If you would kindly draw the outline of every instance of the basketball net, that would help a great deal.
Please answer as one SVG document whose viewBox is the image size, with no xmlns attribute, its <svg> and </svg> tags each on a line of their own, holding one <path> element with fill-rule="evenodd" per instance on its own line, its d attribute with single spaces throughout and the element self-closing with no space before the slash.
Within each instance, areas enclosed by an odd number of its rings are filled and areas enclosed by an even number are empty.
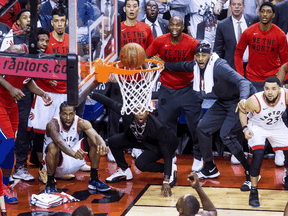
<svg viewBox="0 0 288 216">
<path fill-rule="evenodd" d="M 120 63 L 118 62 L 114 65 L 118 70 L 113 71 L 112 75 L 116 79 L 121 91 L 123 101 L 123 105 L 121 111 L 122 116 L 125 114 L 130 115 L 131 113 L 136 114 L 144 113 L 146 111 L 152 112 L 155 109 L 151 100 L 152 98 L 152 91 L 155 84 L 159 77 L 162 70 L 164 66 L 162 62 L 157 61 L 148 59 L 146 62 L 148 65 L 147 69 L 134 70 L 123 68 L 125 69 L 120 69 L 118 65 Z M 126 74 L 130 72 L 132 74 Z"/>
</svg>

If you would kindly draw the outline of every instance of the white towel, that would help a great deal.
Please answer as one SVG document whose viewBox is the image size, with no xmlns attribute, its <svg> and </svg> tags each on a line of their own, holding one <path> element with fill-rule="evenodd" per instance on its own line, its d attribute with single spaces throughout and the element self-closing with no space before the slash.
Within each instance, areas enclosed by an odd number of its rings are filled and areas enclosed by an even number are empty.
<svg viewBox="0 0 288 216">
<path fill-rule="evenodd" d="M 214 65 L 215 61 L 220 57 L 215 53 L 213 53 L 208 62 L 206 68 L 204 72 L 204 85 L 201 86 L 201 87 L 203 91 L 203 86 L 205 86 L 205 93 L 207 94 L 212 92 L 212 89 L 214 85 L 213 74 Z M 193 90 L 198 91 L 200 91 L 200 69 L 197 63 L 196 63 L 194 67 L 194 75 Z"/>
</svg>

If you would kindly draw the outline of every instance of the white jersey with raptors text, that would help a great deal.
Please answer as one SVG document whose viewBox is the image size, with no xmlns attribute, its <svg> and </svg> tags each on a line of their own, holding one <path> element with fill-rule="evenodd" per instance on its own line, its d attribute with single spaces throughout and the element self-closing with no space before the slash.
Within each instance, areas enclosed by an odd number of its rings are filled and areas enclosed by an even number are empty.
<svg viewBox="0 0 288 216">
<path fill-rule="evenodd" d="M 79 141 L 78 125 L 79 117 L 76 115 L 75 114 L 74 120 L 69 130 L 67 131 L 64 129 L 60 119 L 60 117 L 55 117 L 52 119 L 56 119 L 58 123 L 60 131 L 59 131 L 61 135 L 64 139 L 70 148 L 73 148 L 75 144 Z M 45 152 L 46 147 L 53 141 L 50 136 L 49 138 L 45 132 L 44 141 L 43 152 Z"/>
<path fill-rule="evenodd" d="M 273 129 L 281 128 L 283 125 L 282 116 L 284 112 L 286 109 L 286 94 L 285 89 L 281 88 L 279 96 L 279 99 L 276 105 L 272 106 L 268 104 L 264 98 L 264 91 L 256 93 L 253 97 L 255 97 L 257 100 L 260 107 L 260 112 L 258 113 L 254 111 L 248 114 L 248 124 L 254 124 L 266 129 Z"/>
</svg>

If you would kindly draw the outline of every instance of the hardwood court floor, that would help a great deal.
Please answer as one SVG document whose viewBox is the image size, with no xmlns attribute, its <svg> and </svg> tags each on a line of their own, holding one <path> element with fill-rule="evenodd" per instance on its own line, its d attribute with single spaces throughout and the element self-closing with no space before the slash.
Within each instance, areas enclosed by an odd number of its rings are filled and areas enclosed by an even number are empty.
<svg viewBox="0 0 288 216">
<path fill-rule="evenodd" d="M 95 215 L 113 215 L 117 216 L 124 215 L 158 215 L 178 215 L 174 206 L 179 197 L 187 193 L 196 194 L 187 181 L 187 177 L 190 172 L 193 159 L 193 155 L 177 155 L 178 177 L 176 186 L 172 190 L 173 196 L 169 198 L 163 198 L 160 194 L 161 185 L 163 180 L 163 174 L 159 173 L 144 173 L 139 171 L 134 164 L 135 160 L 129 154 L 125 154 L 127 161 L 131 166 L 134 179 L 130 181 L 110 184 L 112 191 L 101 193 L 89 190 L 87 188 L 90 175 L 90 172 L 77 172 L 75 179 L 71 181 L 57 180 L 57 188 L 80 199 L 80 202 L 64 204 L 48 210 L 28 205 L 32 194 L 37 194 L 45 189 L 45 185 L 37 180 L 38 170 L 35 166 L 29 165 L 27 170 L 37 179 L 33 182 L 29 182 L 17 181 L 12 185 L 14 194 L 18 197 L 19 203 L 15 205 L 6 205 L 8 215 L 23 216 L 57 215 L 68 216 L 80 205 L 86 205 L 91 208 Z M 244 171 L 240 165 L 231 165 L 230 158 L 215 157 L 215 162 L 221 174 L 218 178 L 210 180 L 201 180 L 201 184 L 208 195 L 219 210 L 217 215 L 248 215 L 283 215 L 284 208 L 288 199 L 288 191 L 283 190 L 282 180 L 284 167 L 276 167 L 273 159 L 264 159 L 262 166 L 261 173 L 262 177 L 258 185 L 260 197 L 261 206 L 257 208 L 253 208 L 248 205 L 249 192 L 241 192 L 239 188 L 245 180 Z M 115 172 L 117 168 L 115 163 L 107 162 L 106 156 L 102 156 L 100 163 L 99 175 L 101 180 L 103 180 Z"/>
</svg>

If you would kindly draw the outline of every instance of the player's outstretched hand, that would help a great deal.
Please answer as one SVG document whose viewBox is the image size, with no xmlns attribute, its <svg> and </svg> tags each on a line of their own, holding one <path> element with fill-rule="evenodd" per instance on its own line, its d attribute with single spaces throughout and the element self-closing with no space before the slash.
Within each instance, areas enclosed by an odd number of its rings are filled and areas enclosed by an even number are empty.
<svg viewBox="0 0 288 216">
<path fill-rule="evenodd" d="M 170 185 L 166 183 L 165 182 L 162 186 L 161 190 L 161 194 L 165 197 L 169 197 L 172 196 L 172 193 Z"/>
<path fill-rule="evenodd" d="M 80 160 L 84 159 L 85 155 L 89 154 L 87 153 L 89 152 L 85 152 L 81 149 L 78 149 L 74 156 L 75 159 L 80 159 Z"/>
<path fill-rule="evenodd" d="M 198 175 L 194 172 L 190 172 L 192 173 L 188 176 L 187 180 L 190 184 L 192 188 L 196 189 L 200 187 Z M 193 182 L 190 180 L 194 180 Z"/>
<path fill-rule="evenodd" d="M 97 154 L 104 155 L 105 155 L 109 152 L 109 148 L 103 145 L 97 145 Z"/>
<path fill-rule="evenodd" d="M 9 90 L 10 95 L 12 96 L 14 100 L 18 101 L 19 100 L 26 95 L 19 89 L 14 87 L 12 87 L 11 90 Z"/>
<path fill-rule="evenodd" d="M 246 113 L 246 106 L 245 108 L 246 99 L 241 99 L 238 103 L 236 109 L 235 108 L 235 113 L 239 112 L 238 111 L 238 110 L 242 112 L 242 113 Z"/>
<path fill-rule="evenodd" d="M 52 104 L 53 100 L 51 96 L 49 94 L 45 93 L 44 94 L 42 97 L 43 101 L 45 102 L 45 106 L 50 106 Z"/>
<path fill-rule="evenodd" d="M 247 128 L 244 132 L 245 137 L 247 140 L 252 138 L 254 135 L 253 131 L 252 131 L 248 129 Z"/>
<path fill-rule="evenodd" d="M 155 55 L 156 56 L 153 56 L 149 59 L 159 61 L 163 63 L 164 64 L 165 63 L 159 56 Z"/>
</svg>

